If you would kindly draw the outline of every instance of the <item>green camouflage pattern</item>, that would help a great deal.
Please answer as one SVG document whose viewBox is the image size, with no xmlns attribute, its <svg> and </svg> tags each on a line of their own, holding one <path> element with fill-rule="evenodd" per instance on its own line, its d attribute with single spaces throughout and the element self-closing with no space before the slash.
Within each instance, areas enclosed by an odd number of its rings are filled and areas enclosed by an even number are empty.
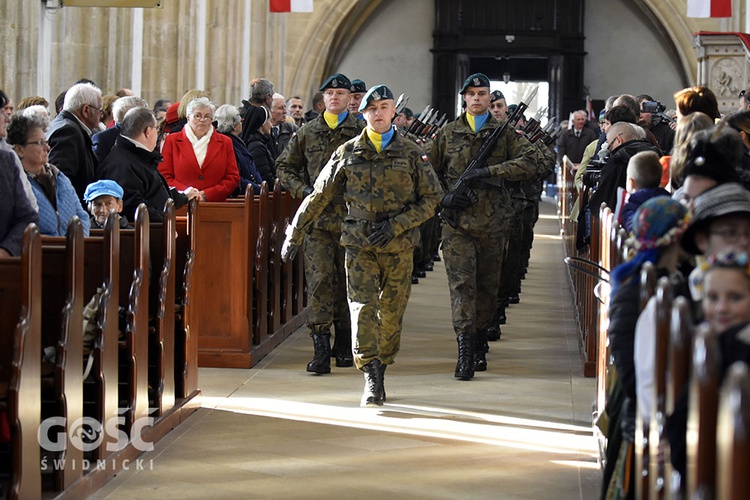
<svg viewBox="0 0 750 500">
<path fill-rule="evenodd" d="M 378 154 L 364 132 L 338 148 L 315 182 L 314 192 L 303 201 L 287 231 L 287 236 L 294 245 L 306 238 L 305 231 L 333 200 L 336 195 L 343 195 L 349 209 L 368 213 L 372 219 L 389 219 L 395 237 L 383 247 L 375 247 L 367 241 L 376 224 L 375 220 L 366 220 L 359 214 L 347 215 L 343 225 L 341 242 L 346 249 L 347 289 L 352 326 L 353 347 L 355 364 L 359 369 L 377 357 L 385 365 L 392 363 L 399 348 L 403 316 L 410 293 L 413 249 L 418 237 L 418 226 L 433 216 L 442 194 L 442 189 L 435 173 L 419 147 L 395 134 L 390 144 Z"/>
<path fill-rule="evenodd" d="M 458 212 L 457 228 L 442 224 L 443 254 L 450 291 L 453 325 L 455 333 L 472 335 L 489 327 L 496 310 L 501 272 L 508 239 L 517 236 L 509 233 L 509 226 L 513 211 L 511 192 L 506 186 L 498 187 L 476 180 L 472 186 L 478 197 L 478 204 Z M 451 190 L 485 140 L 501 124 L 491 115 L 480 132 L 475 133 L 468 124 L 464 113 L 458 119 L 443 126 L 428 146 L 428 156 L 445 188 Z M 503 131 L 487 161 L 491 176 L 506 181 L 528 181 L 536 179 L 540 174 L 537 151 L 531 143 L 513 129 L 508 128 Z"/>
<path fill-rule="evenodd" d="M 330 129 L 322 114 L 299 128 L 291 138 L 289 143 L 276 162 L 277 175 L 282 185 L 294 198 L 302 198 L 306 188 L 311 187 L 337 148 L 347 141 L 359 135 L 364 127 L 364 122 L 355 118 L 350 114 L 335 130 Z M 346 214 L 346 207 L 341 203 L 329 205 L 324 212 L 316 221 L 313 227 L 335 232 L 340 232 L 343 219 Z"/>
<path fill-rule="evenodd" d="M 346 298 L 345 252 L 339 241 L 341 233 L 334 233 L 320 229 L 312 228 L 305 237 L 303 244 L 303 257 L 308 299 L 306 324 L 310 329 L 311 334 L 321 333 L 328 334 L 334 321 L 338 321 L 348 332 L 350 319 Z"/>
</svg>

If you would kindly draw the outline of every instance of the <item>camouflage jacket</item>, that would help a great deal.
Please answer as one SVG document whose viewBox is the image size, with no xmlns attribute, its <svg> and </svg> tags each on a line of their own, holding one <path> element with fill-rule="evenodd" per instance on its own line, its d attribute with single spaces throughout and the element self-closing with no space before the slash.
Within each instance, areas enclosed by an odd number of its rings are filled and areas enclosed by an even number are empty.
<svg viewBox="0 0 750 500">
<path fill-rule="evenodd" d="M 295 243 L 301 242 L 303 232 L 308 225 L 319 216 L 337 195 L 343 195 L 349 212 L 343 224 L 342 245 L 346 246 L 369 247 L 367 239 L 371 233 L 376 219 L 390 221 L 395 237 L 386 247 L 378 251 L 393 253 L 411 249 L 418 241 L 418 226 L 433 216 L 442 195 L 440 183 L 427 158 L 418 146 L 396 133 L 388 146 L 378 154 L 364 131 L 358 136 L 338 148 L 316 181 L 314 193 L 304 200 L 287 232 L 291 234 Z"/>
<path fill-rule="evenodd" d="M 428 157 L 444 187 L 448 191 L 452 190 L 455 184 L 483 143 L 496 127 L 502 125 L 491 115 L 482 129 L 476 133 L 471 129 L 463 113 L 458 119 L 444 125 L 438 132 L 434 140 L 428 144 Z M 471 184 L 479 199 L 477 204 L 459 212 L 458 223 L 460 230 L 479 237 L 491 237 L 500 235 L 506 230 L 511 202 L 509 189 L 490 185 L 477 180 Z M 487 162 L 492 177 L 513 181 L 533 180 L 539 176 L 540 170 L 536 148 L 526 139 L 511 129 L 506 129 L 499 138 Z"/>
<path fill-rule="evenodd" d="M 554 171 L 556 160 L 555 154 L 541 141 L 533 143 L 536 150 L 539 174 L 535 179 L 527 181 L 510 182 L 509 186 L 511 189 L 511 197 L 517 200 L 521 200 L 529 202 L 535 202 L 541 199 L 541 192 L 543 181 Z"/>
<path fill-rule="evenodd" d="M 362 121 L 354 118 L 350 113 L 346 118 L 336 129 L 331 130 L 322 114 L 311 121 L 306 123 L 293 135 L 285 149 L 276 161 L 277 176 L 284 187 L 296 198 L 302 198 L 305 188 L 311 187 L 331 157 L 336 148 L 359 134 L 364 126 Z M 316 222 L 313 227 L 334 232 L 340 232 L 343 219 L 346 214 L 345 206 L 340 201 L 330 205 Z"/>
</svg>

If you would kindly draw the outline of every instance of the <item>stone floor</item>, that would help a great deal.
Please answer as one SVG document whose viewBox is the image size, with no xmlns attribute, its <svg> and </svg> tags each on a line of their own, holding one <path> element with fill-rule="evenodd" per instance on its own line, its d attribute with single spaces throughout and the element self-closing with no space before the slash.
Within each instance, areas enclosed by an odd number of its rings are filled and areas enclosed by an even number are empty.
<svg viewBox="0 0 750 500">
<path fill-rule="evenodd" d="M 310 376 L 303 371 L 313 349 L 306 331 L 302 328 L 252 369 L 200 369 L 201 409 L 142 456 L 145 471 L 133 468 L 118 475 L 94 496 L 99 499 L 204 498 L 338 498 L 371 495 L 408 498 L 597 499 L 601 480 L 590 422 L 595 380 L 583 378 L 570 291 L 566 278 L 558 224 L 551 201 L 545 200 L 537 227 L 531 264 L 519 305 L 510 306 L 501 341 L 493 342 L 488 357 L 489 369 L 468 382 L 453 379 L 457 343 L 451 329 L 447 284 L 443 263 L 436 263 L 435 270 L 414 287 L 405 320 L 401 352 L 386 376 L 387 402 L 381 409 L 358 408 L 364 376 L 353 368 L 336 368 L 327 376 Z"/>
</svg>

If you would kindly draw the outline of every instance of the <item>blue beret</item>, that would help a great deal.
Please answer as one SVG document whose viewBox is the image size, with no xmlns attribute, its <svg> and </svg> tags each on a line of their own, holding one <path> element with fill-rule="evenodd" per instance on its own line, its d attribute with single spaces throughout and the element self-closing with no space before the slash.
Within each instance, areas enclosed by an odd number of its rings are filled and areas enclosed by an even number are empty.
<svg viewBox="0 0 750 500">
<path fill-rule="evenodd" d="M 101 196 L 108 195 L 116 198 L 120 200 L 123 198 L 124 192 L 122 187 L 116 182 L 112 180 L 105 179 L 94 182 L 88 185 L 85 190 L 84 197 L 84 201 L 89 202 Z"/>
<path fill-rule="evenodd" d="M 363 92 L 363 94 L 367 90 L 365 82 L 359 79 L 355 79 L 351 81 L 351 92 L 358 92 L 356 93 Z"/>
<path fill-rule="evenodd" d="M 344 74 L 336 73 L 328 78 L 321 86 L 319 89 L 321 92 L 329 88 L 350 90 L 352 86 L 351 82 Z"/>
<path fill-rule="evenodd" d="M 376 85 L 369 90 L 365 95 L 362 100 L 359 107 L 359 111 L 362 112 L 366 108 L 368 104 L 374 101 L 385 100 L 389 99 L 393 100 L 394 98 L 393 94 L 387 86 L 383 85 Z"/>
<path fill-rule="evenodd" d="M 481 73 L 476 73 L 469 76 L 465 81 L 463 86 L 460 91 L 460 94 L 464 94 L 468 87 L 490 87 L 490 83 L 489 79 L 485 74 Z"/>
</svg>

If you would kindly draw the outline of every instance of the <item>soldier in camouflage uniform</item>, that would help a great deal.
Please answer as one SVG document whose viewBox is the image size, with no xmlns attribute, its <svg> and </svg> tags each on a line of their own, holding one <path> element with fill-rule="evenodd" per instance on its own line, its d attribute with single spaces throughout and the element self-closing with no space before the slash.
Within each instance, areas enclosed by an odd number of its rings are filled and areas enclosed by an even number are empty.
<svg viewBox="0 0 750 500">
<path fill-rule="evenodd" d="M 455 120 L 442 127 L 428 149 L 428 156 L 447 192 L 440 203 L 443 208 L 458 211 L 456 228 L 444 223 L 442 229 L 443 255 L 450 288 L 453 327 L 457 335 L 458 355 L 455 377 L 464 380 L 473 379 L 475 368 L 475 344 L 482 346 L 497 305 L 500 273 L 507 236 L 510 201 L 508 189 L 488 183 L 500 179 L 514 181 L 532 179 L 537 175 L 536 156 L 533 146 L 524 138 L 511 129 L 506 129 L 500 136 L 485 166 L 472 171 L 464 177 L 472 186 L 471 196 L 451 192 L 453 187 L 485 140 L 500 123 L 488 112 L 490 100 L 489 78 L 482 74 L 474 74 L 467 79 L 461 90 L 467 109 Z M 487 370 L 484 350 L 479 348 L 476 352 L 478 370 Z"/>
<path fill-rule="evenodd" d="M 335 326 L 334 354 L 338 368 L 352 366 L 351 331 L 349 312 L 346 303 L 346 280 L 344 266 L 344 250 L 340 244 L 341 226 L 347 209 L 342 197 L 337 197 L 308 229 L 304 249 L 304 266 L 308 297 L 307 324 L 310 329 L 315 351 L 313 358 L 307 366 L 307 372 L 319 374 L 330 373 L 331 348 L 330 343 L 331 325 Z M 313 184 L 337 147 L 360 133 L 364 126 L 364 122 L 357 120 L 347 111 L 351 83 L 345 75 L 335 74 L 327 79 L 320 89 L 324 94 L 325 111 L 298 130 L 276 162 L 277 175 L 283 186 L 296 198 L 303 198 L 313 192 Z"/>
<path fill-rule="evenodd" d="M 287 237 L 282 250 L 282 257 L 286 260 L 293 256 L 309 225 L 313 224 L 335 197 L 343 195 L 349 210 L 343 225 L 342 243 L 346 249 L 347 289 L 353 329 L 355 364 L 365 375 L 365 389 L 361 404 L 365 406 L 381 406 L 385 400 L 384 377 L 386 366 L 393 363 L 399 348 L 403 317 L 411 289 L 412 253 L 418 237 L 418 226 L 433 214 L 441 198 L 442 190 L 436 175 L 419 147 L 399 134 L 392 125 L 395 109 L 392 92 L 383 84 L 370 89 L 363 99 L 360 110 L 364 112 L 367 127 L 361 134 L 338 148 L 315 183 L 313 194 L 304 200 L 287 231 Z"/>
<path fill-rule="evenodd" d="M 537 141 L 534 145 L 536 150 L 539 175 L 536 179 L 531 180 L 508 183 L 508 187 L 511 191 L 513 214 L 510 225 L 510 234 L 515 236 L 509 239 L 507 252 L 502 268 L 498 311 L 491 326 L 487 331 L 488 340 L 498 340 L 501 335 L 501 325 L 506 322 L 506 308 L 508 304 L 518 303 L 521 289 L 521 280 L 528 265 L 533 237 L 533 229 L 538 217 L 542 185 L 543 181 L 555 167 L 555 154 L 541 141 Z"/>
</svg>

